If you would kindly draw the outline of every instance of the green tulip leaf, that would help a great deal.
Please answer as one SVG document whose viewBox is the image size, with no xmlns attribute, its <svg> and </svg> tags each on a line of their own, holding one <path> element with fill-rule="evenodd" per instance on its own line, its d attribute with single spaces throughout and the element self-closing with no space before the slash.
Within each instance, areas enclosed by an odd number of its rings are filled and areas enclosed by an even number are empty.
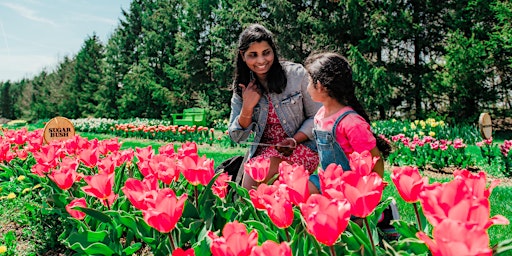
<svg viewBox="0 0 512 256">
<path fill-rule="evenodd" d="M 138 242 L 139 243 L 135 243 L 124 249 L 123 252 L 126 255 L 132 255 L 136 252 L 141 248 L 142 248 L 142 243 Z"/>
<path fill-rule="evenodd" d="M 116 254 L 116 252 L 111 249 L 108 245 L 99 242 L 88 245 L 87 247 L 83 247 L 81 243 L 76 243 L 71 245 L 70 248 L 78 252 L 83 252 L 87 255 L 101 255 L 110 256 Z"/>
<path fill-rule="evenodd" d="M 80 207 L 76 206 L 72 209 L 79 210 L 96 219 L 104 223 L 112 223 L 112 219 L 106 214 L 97 210 L 90 208 L 84 207 Z"/>
<path fill-rule="evenodd" d="M 261 241 L 271 240 L 276 242 L 279 241 L 278 238 L 278 234 L 270 229 L 268 225 L 264 224 L 264 223 L 253 220 L 248 220 L 243 222 L 248 228 L 251 228 L 257 230 L 258 234 L 258 240 Z"/>
</svg>

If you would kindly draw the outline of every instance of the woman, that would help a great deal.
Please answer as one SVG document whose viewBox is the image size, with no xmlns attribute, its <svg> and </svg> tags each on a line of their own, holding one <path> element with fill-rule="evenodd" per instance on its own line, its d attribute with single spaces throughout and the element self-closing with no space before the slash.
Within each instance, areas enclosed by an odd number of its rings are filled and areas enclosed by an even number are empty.
<svg viewBox="0 0 512 256">
<path fill-rule="evenodd" d="M 240 33 L 233 86 L 233 95 L 231 101 L 231 108 L 230 123 L 228 131 L 232 140 L 236 142 L 243 142 L 247 140 L 250 134 L 254 131 L 254 144 L 250 149 L 248 161 L 252 161 L 256 158 L 270 158 L 270 169 L 267 178 L 262 182 L 266 182 L 278 172 L 279 164 L 283 161 L 302 165 L 311 172 L 317 168 L 319 161 L 312 132 L 313 124 L 313 117 L 321 105 L 313 101 L 307 92 L 308 77 L 304 67 L 300 64 L 285 61 L 280 62 L 271 32 L 261 25 L 253 24 Z M 244 174 L 242 186 L 250 190 L 259 184 L 249 176 Z M 258 146 L 258 142 L 277 146 Z"/>
</svg>

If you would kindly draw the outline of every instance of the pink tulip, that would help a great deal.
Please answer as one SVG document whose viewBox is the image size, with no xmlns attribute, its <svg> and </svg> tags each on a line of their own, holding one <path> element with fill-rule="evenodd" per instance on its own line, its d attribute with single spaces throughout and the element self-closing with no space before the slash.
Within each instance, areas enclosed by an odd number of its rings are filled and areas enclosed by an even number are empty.
<svg viewBox="0 0 512 256">
<path fill-rule="evenodd" d="M 254 160 L 248 161 L 244 164 L 244 172 L 248 174 L 251 178 L 257 182 L 261 182 L 265 180 L 269 172 L 270 164 L 270 159 L 268 158 L 255 158 Z"/>
<path fill-rule="evenodd" d="M 407 167 L 394 167 L 392 173 L 391 178 L 397 189 L 399 193 L 404 200 L 409 203 L 414 203 L 419 201 L 419 195 L 425 185 L 428 185 L 428 177 L 421 177 L 417 167 L 405 166 Z"/>
<path fill-rule="evenodd" d="M 211 188 L 213 193 L 214 194 L 218 196 L 218 197 L 222 199 L 225 198 L 225 197 L 227 193 L 227 189 L 229 185 L 228 182 L 231 181 L 231 175 L 226 174 L 228 173 L 222 172 L 217 178 Z"/>
<path fill-rule="evenodd" d="M 121 144 L 119 142 L 117 136 L 116 138 L 108 139 L 99 141 L 98 146 L 98 150 L 99 154 L 105 156 L 109 153 L 113 152 L 117 152 L 121 148 Z"/>
<path fill-rule="evenodd" d="M 86 176 L 82 179 L 89 185 L 81 188 L 87 194 L 94 197 L 100 199 L 101 203 L 109 207 L 110 207 L 117 198 L 117 195 L 113 191 L 114 174 L 103 173 L 90 176 Z"/>
<path fill-rule="evenodd" d="M 303 217 L 305 219 L 308 232 L 315 237 L 318 242 L 328 246 L 335 244 L 339 237 L 345 230 L 350 219 L 350 212 L 351 206 L 346 200 L 330 199 L 320 194 L 313 194 L 308 199 L 306 203 L 300 205 L 300 209 Z"/>
<path fill-rule="evenodd" d="M 86 215 L 84 212 L 77 210 L 71 209 L 76 206 L 81 207 L 87 207 L 86 201 L 85 198 L 78 198 L 73 200 L 66 206 L 66 211 L 74 218 L 80 220 L 84 219 Z"/>
<path fill-rule="evenodd" d="M 285 242 L 283 242 L 279 244 L 271 240 L 267 240 L 260 246 L 258 246 L 254 247 L 252 251 L 250 256 L 292 256 L 292 254 L 290 246 Z"/>
<path fill-rule="evenodd" d="M 279 185 L 275 183 L 272 185 L 268 185 L 264 183 L 263 183 L 258 186 L 256 190 L 252 188 L 249 192 L 250 197 L 252 202 L 256 209 L 264 210 L 266 209 L 265 202 L 263 199 L 264 197 L 273 195 L 279 188 Z"/>
<path fill-rule="evenodd" d="M 141 181 L 137 179 L 133 178 L 128 178 L 125 183 L 125 185 L 121 189 L 128 199 L 132 204 L 136 208 L 142 210 L 147 210 L 150 206 L 147 204 L 153 205 L 156 199 L 158 187 L 158 181 L 154 175 L 148 175 Z"/>
<path fill-rule="evenodd" d="M 279 164 L 279 180 L 281 184 L 286 184 L 286 188 L 288 192 L 288 196 L 290 200 L 294 205 L 298 205 L 306 201 L 309 196 L 309 190 L 308 186 L 309 182 L 309 172 L 302 165 L 294 164 L 290 164 L 284 161 Z"/>
<path fill-rule="evenodd" d="M 60 169 L 55 170 L 51 172 L 48 176 L 59 188 L 63 190 L 67 190 L 72 187 L 75 181 L 79 180 L 79 176 L 76 171 L 78 167 L 78 160 L 73 158 L 65 157 L 67 158 L 63 158 L 62 162 L 60 165 Z"/>
<path fill-rule="evenodd" d="M 344 170 L 341 166 L 334 163 L 330 163 L 325 170 L 318 172 L 320 183 L 322 193 L 329 198 L 334 198 L 334 197 L 338 198 L 339 192 L 340 194 L 342 190 L 342 186 L 344 182 L 342 177 L 343 177 Z"/>
<path fill-rule="evenodd" d="M 280 228 L 285 228 L 289 227 L 292 223 L 294 217 L 293 206 L 288 197 L 287 186 L 283 184 L 279 184 L 277 189 L 272 194 L 268 195 L 263 195 L 260 202 L 264 205 L 268 215 L 273 223 Z"/>
<path fill-rule="evenodd" d="M 173 190 L 169 188 L 165 188 L 160 190 L 159 190 L 153 207 L 143 210 L 143 217 L 147 224 L 162 233 L 168 233 L 175 228 L 176 225 L 183 213 L 184 204 L 187 199 L 187 194 L 183 194 L 179 199 L 175 194 Z"/>
<path fill-rule="evenodd" d="M 252 248 L 258 246 L 258 235 L 256 230 L 253 230 L 248 234 L 245 225 L 238 222 L 239 221 L 235 221 L 226 224 L 222 231 L 222 236 L 220 237 L 211 231 L 208 232 L 208 236 L 212 241 L 210 246 L 211 252 L 213 256 L 227 256 L 250 255 Z"/>
<path fill-rule="evenodd" d="M 426 234 L 418 231 L 417 236 L 419 239 L 424 241 L 430 250 L 433 256 L 454 256 L 465 255 L 492 256 L 492 250 L 489 246 L 489 238 L 486 230 L 457 221 L 450 219 L 446 219 L 433 228 L 433 235 L 434 239 L 432 239 Z"/>
<path fill-rule="evenodd" d="M 168 185 L 173 181 L 177 182 L 180 175 L 177 165 L 177 160 L 175 157 L 171 157 L 167 155 L 163 155 L 159 154 L 160 155 L 155 155 L 152 159 L 148 160 L 148 165 L 150 169 L 150 173 L 155 174 L 159 180 Z"/>
<path fill-rule="evenodd" d="M 194 249 L 192 248 L 186 249 L 188 250 L 184 250 L 181 248 L 177 248 L 177 249 L 173 251 L 172 256 L 194 256 L 195 254 Z"/>
<path fill-rule="evenodd" d="M 356 152 L 352 152 L 349 156 L 349 163 L 351 170 L 357 172 L 361 175 L 367 175 L 371 173 L 376 162 L 377 162 L 379 158 L 377 157 L 374 158 L 368 150 L 366 150 L 360 153 Z"/>
<path fill-rule="evenodd" d="M 359 217 L 364 218 L 373 212 L 373 211 L 379 203 L 382 197 L 384 186 L 382 179 L 376 172 L 372 172 L 368 175 L 361 176 L 358 172 L 351 171 L 343 173 L 343 178 L 344 182 L 342 191 L 346 198 L 352 206 L 352 215 Z"/>
<path fill-rule="evenodd" d="M 85 149 L 84 149 L 80 152 L 78 158 L 79 156 L 80 161 L 86 166 L 90 168 L 92 168 L 96 166 L 99 160 L 99 155 L 98 148 L 93 146 L 90 147 Z"/>
<path fill-rule="evenodd" d="M 148 146 L 144 148 L 136 148 L 135 156 L 136 156 L 140 163 L 145 162 L 152 158 L 154 154 L 154 152 L 151 145 Z"/>
<path fill-rule="evenodd" d="M 174 150 L 174 144 L 170 143 L 165 145 L 164 145 L 159 148 L 158 150 L 159 154 L 166 155 L 172 157 L 174 157 L 176 154 Z"/>
<path fill-rule="evenodd" d="M 181 170 L 181 172 L 190 184 L 194 186 L 201 184 L 205 186 L 210 182 L 213 177 L 215 173 L 214 168 L 214 164 L 213 160 L 205 158 L 207 156 L 200 157 L 184 156 L 179 167 Z"/>
</svg>

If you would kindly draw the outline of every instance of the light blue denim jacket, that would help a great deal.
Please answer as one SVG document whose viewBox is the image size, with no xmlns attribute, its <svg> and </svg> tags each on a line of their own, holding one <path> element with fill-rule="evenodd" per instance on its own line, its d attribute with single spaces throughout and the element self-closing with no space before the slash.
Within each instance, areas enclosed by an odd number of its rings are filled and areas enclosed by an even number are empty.
<svg viewBox="0 0 512 256">
<path fill-rule="evenodd" d="M 309 81 L 307 73 L 303 66 L 300 64 L 289 62 L 281 62 L 287 78 L 287 85 L 284 91 L 280 94 L 271 93 L 270 98 L 282 126 L 288 136 L 291 137 L 299 131 L 307 135 L 309 140 L 301 142 L 315 151 L 317 150 L 313 135 L 313 119 L 321 104 L 312 100 L 307 90 Z M 242 128 L 238 121 L 242 106 L 242 97 L 234 92 L 231 101 L 231 111 L 228 131 L 232 140 L 238 143 L 245 142 L 248 138 L 251 132 L 255 132 L 254 142 L 259 143 L 265 129 L 269 107 L 268 101 L 266 96 L 262 96 L 253 111 L 252 122 L 246 129 Z M 255 154 L 257 146 L 253 145 L 250 150 L 250 158 Z"/>
</svg>

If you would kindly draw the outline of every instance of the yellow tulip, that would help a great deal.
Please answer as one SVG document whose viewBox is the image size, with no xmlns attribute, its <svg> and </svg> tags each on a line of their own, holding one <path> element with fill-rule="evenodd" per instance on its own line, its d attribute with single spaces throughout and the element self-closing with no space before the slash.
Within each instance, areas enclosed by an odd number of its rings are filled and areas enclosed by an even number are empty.
<svg viewBox="0 0 512 256">
<path fill-rule="evenodd" d="M 41 187 L 41 184 L 38 184 L 34 186 L 33 189 L 36 189 Z"/>
<path fill-rule="evenodd" d="M 429 134 L 429 136 L 434 137 L 436 133 L 432 131 L 430 131 Z"/>
<path fill-rule="evenodd" d="M 5 245 L 1 245 L 0 248 L 0 254 L 5 254 L 3 253 L 7 252 L 7 247 Z"/>
<path fill-rule="evenodd" d="M 11 192 L 11 194 L 10 192 L 7 196 L 7 199 L 12 199 L 16 198 L 16 194 L 15 194 Z"/>
<path fill-rule="evenodd" d="M 17 179 L 19 181 L 23 181 L 26 177 L 24 175 L 20 175 Z"/>
<path fill-rule="evenodd" d="M 29 188 L 25 188 L 22 192 L 22 194 L 24 194 L 29 192 L 32 190 Z"/>
<path fill-rule="evenodd" d="M 403 132 L 406 132 L 407 131 L 407 127 L 403 127 Z"/>
</svg>

